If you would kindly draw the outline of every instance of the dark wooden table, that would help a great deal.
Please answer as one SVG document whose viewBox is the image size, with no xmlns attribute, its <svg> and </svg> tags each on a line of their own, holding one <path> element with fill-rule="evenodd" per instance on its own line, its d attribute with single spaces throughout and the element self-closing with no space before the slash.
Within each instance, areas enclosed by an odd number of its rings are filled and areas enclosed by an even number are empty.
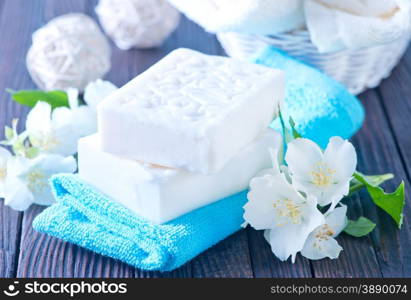
<svg viewBox="0 0 411 300">
<path fill-rule="evenodd" d="M 117 261 L 33 231 L 31 224 L 34 217 L 45 208 L 36 205 L 24 212 L 16 212 L 4 206 L 4 201 L 0 199 L 0 277 L 394 277 L 411 276 L 411 229 L 410 225 L 411 203 L 408 195 L 403 227 L 399 232 L 385 212 L 375 208 L 366 194 L 361 193 L 347 201 L 356 211 L 351 217 L 366 216 L 378 224 L 378 228 L 367 237 L 356 239 L 343 234 L 338 239 L 344 249 L 338 260 L 309 261 L 299 256 L 294 264 L 280 261 L 274 257 L 260 232 L 248 228 L 233 235 L 177 270 L 169 273 L 144 272 Z M 352 139 L 358 151 L 359 170 L 366 173 L 392 172 L 396 175 L 396 179 L 386 184 L 386 188 L 393 190 L 402 178 L 409 190 L 411 164 L 411 49 L 394 71 L 391 77 L 383 82 L 379 88 L 367 91 L 360 96 L 368 115 L 362 130 Z M 36 88 L 25 68 L 25 55 L 31 43 L 31 33 L 55 16 L 71 12 L 82 12 L 95 17 L 94 8 L 96 1 L 82 0 L 0 0 L 0 139 L 4 138 L 2 128 L 14 118 L 20 118 L 23 125 L 28 109 L 13 102 L 4 88 L 21 89 Z M 113 46 L 112 67 L 107 79 L 120 86 L 150 66 L 173 49 L 180 47 L 187 47 L 211 54 L 225 54 L 214 37 L 184 18 L 177 30 L 160 49 L 140 51 L 136 50 L 122 51 Z"/>
</svg>

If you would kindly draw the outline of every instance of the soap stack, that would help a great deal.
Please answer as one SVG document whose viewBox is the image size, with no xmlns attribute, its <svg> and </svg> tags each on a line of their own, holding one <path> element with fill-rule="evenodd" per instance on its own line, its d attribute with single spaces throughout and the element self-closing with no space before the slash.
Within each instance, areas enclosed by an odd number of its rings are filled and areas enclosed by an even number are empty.
<svg viewBox="0 0 411 300">
<path fill-rule="evenodd" d="M 116 201 L 120 203 L 138 215 L 158 224 L 166 222 L 198 208 L 244 190 L 257 172 L 272 165 L 268 149 L 279 147 L 282 138 L 268 126 L 277 114 L 279 105 L 284 96 L 284 76 L 281 71 L 229 58 L 205 55 L 189 49 L 177 49 L 104 100 L 98 107 L 98 133 L 80 140 L 78 150 L 79 176 Z"/>
</svg>

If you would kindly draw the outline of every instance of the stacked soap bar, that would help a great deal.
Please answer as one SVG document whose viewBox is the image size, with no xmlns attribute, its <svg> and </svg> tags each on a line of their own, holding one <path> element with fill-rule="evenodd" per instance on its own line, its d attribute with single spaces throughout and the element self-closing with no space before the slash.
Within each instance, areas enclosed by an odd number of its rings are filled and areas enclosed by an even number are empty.
<svg viewBox="0 0 411 300">
<path fill-rule="evenodd" d="M 100 133 L 102 150 L 115 154 L 165 166 L 206 174 L 217 172 L 237 153 L 260 134 L 272 121 L 284 96 L 284 77 L 281 71 L 224 57 L 210 56 L 186 49 L 177 49 L 113 94 L 98 107 L 98 122 Z"/>
<path fill-rule="evenodd" d="M 174 169 L 123 158 L 101 150 L 100 137 L 95 135 L 81 139 L 79 143 L 79 164 L 80 176 L 94 186 L 139 215 L 156 223 L 163 223 L 202 206 L 236 193 L 243 191 L 248 186 L 250 179 L 259 171 L 270 166 L 271 161 L 268 148 L 275 148 L 281 146 L 281 137 L 272 129 L 268 129 L 232 159 L 217 173 L 206 175 L 199 173 L 191 173 L 181 169 Z"/>
<path fill-rule="evenodd" d="M 96 135 L 83 138 L 79 143 L 79 176 L 137 214 L 157 223 L 163 223 L 197 208 L 246 189 L 250 179 L 260 170 L 271 166 L 268 148 L 280 147 L 280 136 L 268 127 L 273 119 L 284 96 L 284 77 L 281 71 L 224 57 L 210 56 L 186 49 L 177 49 L 103 101 L 98 108 L 99 131 Z"/>
</svg>

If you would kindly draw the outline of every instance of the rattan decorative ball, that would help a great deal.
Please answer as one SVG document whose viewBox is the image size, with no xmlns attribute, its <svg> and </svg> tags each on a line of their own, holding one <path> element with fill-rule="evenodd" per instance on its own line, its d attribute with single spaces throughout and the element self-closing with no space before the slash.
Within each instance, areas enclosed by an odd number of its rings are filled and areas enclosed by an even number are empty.
<svg viewBox="0 0 411 300">
<path fill-rule="evenodd" d="M 174 31 L 178 24 L 180 19 L 180 14 L 174 7 L 164 0 L 100 0 L 96 8 L 96 12 L 103 28 L 107 35 L 111 37 L 114 42 L 120 49 L 127 50 L 131 48 L 149 48 L 156 47 L 162 44 L 165 39 Z"/>
<path fill-rule="evenodd" d="M 110 57 L 111 55 L 110 46 L 107 39 L 100 30 L 96 22 L 91 18 L 83 14 L 75 13 L 60 16 L 52 20 L 32 34 L 32 45 L 27 54 L 26 61 L 28 70 L 33 80 L 39 88 L 47 90 L 60 89 L 66 89 L 71 87 L 83 90 L 88 83 L 104 76 L 110 68 Z"/>
</svg>

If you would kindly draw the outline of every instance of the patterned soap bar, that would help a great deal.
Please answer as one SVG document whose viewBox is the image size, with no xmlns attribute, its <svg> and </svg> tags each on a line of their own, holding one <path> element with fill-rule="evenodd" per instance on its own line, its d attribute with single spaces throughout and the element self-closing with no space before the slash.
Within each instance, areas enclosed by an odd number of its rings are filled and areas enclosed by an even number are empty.
<svg viewBox="0 0 411 300">
<path fill-rule="evenodd" d="M 344 138 L 349 138 L 354 135 L 361 126 L 364 119 L 364 110 L 361 103 L 354 95 L 350 94 L 344 86 L 317 69 L 295 59 L 274 47 L 268 47 L 253 59 L 255 63 L 260 64 L 284 71 L 286 76 L 286 95 L 283 110 L 283 115 L 287 121 L 291 115 L 297 125 L 297 129 L 302 135 L 315 141 L 322 147 L 326 146 L 330 137 L 335 136 L 340 136 Z M 279 119 L 272 124 L 272 128 L 280 129 Z"/>
<path fill-rule="evenodd" d="M 278 107 L 284 96 L 284 79 L 283 72 L 251 63 L 224 57 L 205 55 L 189 49 L 177 49 L 104 100 L 98 108 L 98 120 L 102 151 L 150 163 L 206 174 L 218 172 L 232 158 L 267 128 L 277 114 Z"/>
</svg>

